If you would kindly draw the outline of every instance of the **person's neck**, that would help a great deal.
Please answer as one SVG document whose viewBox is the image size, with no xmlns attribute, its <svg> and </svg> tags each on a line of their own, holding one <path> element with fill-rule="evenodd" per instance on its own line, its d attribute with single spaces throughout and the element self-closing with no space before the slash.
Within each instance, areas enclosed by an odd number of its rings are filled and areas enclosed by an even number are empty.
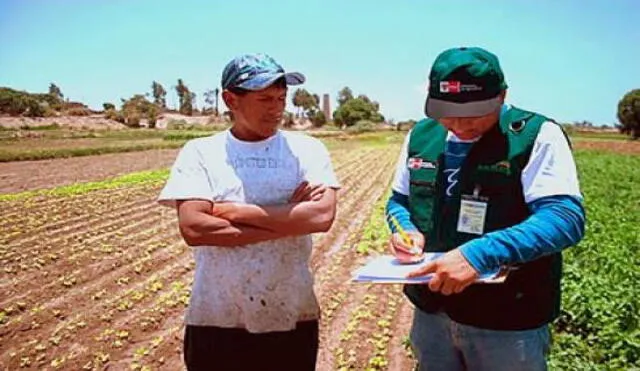
<svg viewBox="0 0 640 371">
<path fill-rule="evenodd" d="M 234 124 L 230 130 L 232 135 L 237 139 L 241 141 L 252 142 L 257 142 L 265 140 L 272 136 L 264 136 L 254 132 L 246 128 L 236 124 Z"/>
</svg>

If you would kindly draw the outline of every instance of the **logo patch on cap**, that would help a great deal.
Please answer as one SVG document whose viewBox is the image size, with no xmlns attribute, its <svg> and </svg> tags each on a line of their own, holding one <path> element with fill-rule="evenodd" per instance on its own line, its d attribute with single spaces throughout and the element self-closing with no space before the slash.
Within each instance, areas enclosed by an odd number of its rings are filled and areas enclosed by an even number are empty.
<svg viewBox="0 0 640 371">
<path fill-rule="evenodd" d="M 443 93 L 459 93 L 460 91 L 461 85 L 460 81 L 441 81 L 440 84 L 440 92 Z"/>
<path fill-rule="evenodd" d="M 474 84 L 463 84 L 459 81 L 440 81 L 440 93 L 452 93 L 469 92 L 482 91 L 484 87 Z"/>
</svg>

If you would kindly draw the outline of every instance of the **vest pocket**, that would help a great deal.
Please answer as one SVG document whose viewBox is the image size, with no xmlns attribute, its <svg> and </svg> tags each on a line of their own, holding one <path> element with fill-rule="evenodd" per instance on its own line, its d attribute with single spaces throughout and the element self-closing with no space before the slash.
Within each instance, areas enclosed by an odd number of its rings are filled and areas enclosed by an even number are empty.
<svg viewBox="0 0 640 371">
<path fill-rule="evenodd" d="M 410 169 L 410 175 L 409 173 L 410 181 L 410 186 L 423 187 L 434 189 L 437 172 L 436 168 L 430 168 L 426 169 L 420 168 L 422 169 Z"/>
<path fill-rule="evenodd" d="M 409 207 L 411 214 L 412 220 L 421 232 L 427 234 L 432 230 L 432 216 L 434 205 L 434 200 L 436 192 L 436 182 L 435 184 L 436 173 L 436 169 L 411 169 L 409 184 L 410 186 Z"/>
<path fill-rule="evenodd" d="M 424 188 L 424 191 L 429 191 L 433 192 L 433 191 L 435 187 L 435 182 L 431 181 L 417 180 L 411 180 L 409 184 L 418 187 Z"/>
</svg>

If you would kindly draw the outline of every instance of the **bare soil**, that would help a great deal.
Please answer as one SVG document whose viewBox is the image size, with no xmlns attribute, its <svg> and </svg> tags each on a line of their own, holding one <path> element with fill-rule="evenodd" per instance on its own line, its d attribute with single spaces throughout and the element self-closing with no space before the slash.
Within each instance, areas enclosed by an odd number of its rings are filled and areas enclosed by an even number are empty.
<svg viewBox="0 0 640 371">
<path fill-rule="evenodd" d="M 182 359 L 183 312 L 188 301 L 193 274 L 193 259 L 190 250 L 182 241 L 175 225 L 175 213 L 154 203 L 159 186 L 142 185 L 115 190 L 104 190 L 71 197 L 46 196 L 33 200 L 0 202 L 2 213 L 0 224 L 0 360 L 0 369 L 140 370 L 145 369 L 184 370 Z M 409 310 L 398 286 L 376 286 L 350 283 L 351 272 L 367 258 L 355 250 L 374 205 L 381 199 L 391 180 L 398 146 L 331 151 L 335 159 L 335 169 L 343 187 L 340 193 L 337 220 L 328 233 L 314 235 L 314 249 L 310 264 L 316 278 L 316 291 L 322 308 L 320 352 L 317 370 L 338 369 L 340 349 L 358 349 L 351 369 L 364 369 L 379 357 L 397 368 L 380 367 L 371 369 L 410 369 L 413 361 L 402 344 L 407 335 Z M 89 180 L 123 171 L 115 163 L 125 163 L 123 155 L 99 156 L 100 174 L 90 171 L 84 173 L 81 163 L 73 170 L 79 178 Z M 49 163 L 48 186 L 73 181 L 66 176 L 55 177 L 53 173 L 69 166 L 69 160 Z M 162 151 L 162 155 L 146 164 L 144 169 L 153 164 L 164 167 L 173 161 L 176 152 Z M 355 327 L 354 335 L 347 339 L 343 333 L 349 323 Z M 137 163 L 141 160 L 133 156 L 127 163 Z M 370 313 L 370 317 L 361 318 L 363 311 Z"/>
<path fill-rule="evenodd" d="M 106 154 L 102 155 L 48 160 L 0 163 L 0 193 L 10 193 L 22 191 L 50 188 L 80 182 L 97 181 L 116 176 L 139 171 L 160 169 L 169 167 L 175 160 L 179 149 L 167 149 L 165 150 L 153 150 L 137 152 Z"/>
</svg>

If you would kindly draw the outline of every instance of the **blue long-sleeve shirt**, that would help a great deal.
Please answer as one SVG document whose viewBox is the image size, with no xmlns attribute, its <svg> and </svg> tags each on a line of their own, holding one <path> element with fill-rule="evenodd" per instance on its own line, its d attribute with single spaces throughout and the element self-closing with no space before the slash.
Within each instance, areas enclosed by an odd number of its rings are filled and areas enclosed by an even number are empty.
<svg viewBox="0 0 640 371">
<path fill-rule="evenodd" d="M 528 206 L 532 213 L 525 221 L 508 228 L 488 233 L 464 244 L 459 247 L 462 254 L 475 269 L 481 274 L 493 272 L 501 266 L 527 262 L 558 251 L 575 244 L 581 240 L 584 234 L 585 216 L 581 201 L 578 197 L 566 195 L 544 197 L 530 202 Z M 411 221 L 408 209 L 408 196 L 394 191 L 386 206 L 388 213 L 396 218 L 404 229 L 415 231 L 416 227 Z M 390 224 L 391 231 L 395 232 L 395 228 Z"/>
</svg>

